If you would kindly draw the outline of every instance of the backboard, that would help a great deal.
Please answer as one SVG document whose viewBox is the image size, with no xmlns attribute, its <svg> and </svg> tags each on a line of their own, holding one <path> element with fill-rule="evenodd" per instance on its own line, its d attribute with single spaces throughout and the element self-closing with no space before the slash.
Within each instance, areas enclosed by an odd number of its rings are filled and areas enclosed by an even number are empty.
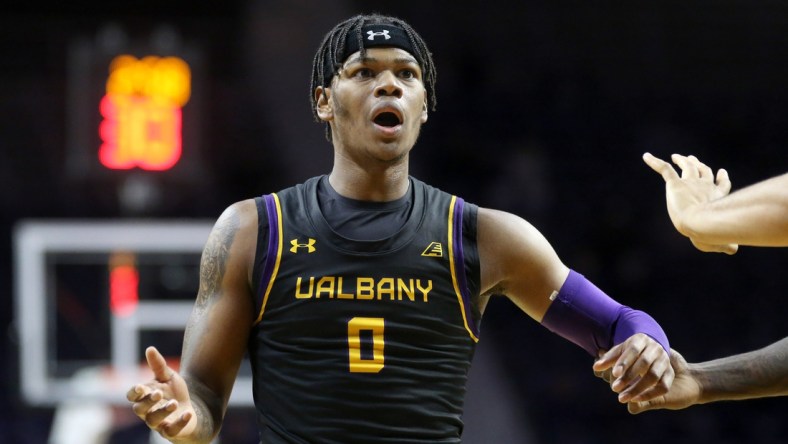
<svg viewBox="0 0 788 444">
<path fill-rule="evenodd" d="M 91 400 L 115 404 L 126 403 L 125 392 L 135 383 L 149 379 L 151 375 L 144 364 L 144 348 L 153 344 L 177 367 L 183 333 L 198 287 L 200 256 L 214 221 L 158 220 L 114 220 L 92 221 L 29 220 L 19 223 L 14 229 L 15 302 L 16 321 L 20 342 L 20 389 L 23 399 L 32 406 L 54 406 L 66 401 Z M 244 362 L 230 400 L 232 406 L 253 406 L 249 362 Z"/>
</svg>

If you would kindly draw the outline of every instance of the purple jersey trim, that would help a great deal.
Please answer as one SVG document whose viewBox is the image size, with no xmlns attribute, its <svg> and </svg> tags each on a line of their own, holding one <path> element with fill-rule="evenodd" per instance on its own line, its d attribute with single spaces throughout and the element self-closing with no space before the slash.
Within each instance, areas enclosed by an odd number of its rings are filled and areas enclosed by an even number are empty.
<svg viewBox="0 0 788 444">
<path fill-rule="evenodd" d="M 453 237 L 452 241 L 454 245 L 454 258 L 457 278 L 459 287 L 461 294 L 468 325 L 475 337 L 479 338 L 479 333 L 477 325 L 473 317 L 471 298 L 467 283 L 463 250 L 463 230 L 462 232 L 464 202 L 462 198 L 456 197 L 455 206 L 453 216 Z"/>
<path fill-rule="evenodd" d="M 268 219 L 268 237 L 266 258 L 259 287 L 258 294 L 260 305 L 259 313 L 262 314 L 264 309 L 263 305 L 265 302 L 265 292 L 269 285 L 277 260 L 278 251 L 279 247 L 278 242 L 279 239 L 278 226 L 279 217 L 275 200 L 273 195 L 263 195 Z"/>
</svg>

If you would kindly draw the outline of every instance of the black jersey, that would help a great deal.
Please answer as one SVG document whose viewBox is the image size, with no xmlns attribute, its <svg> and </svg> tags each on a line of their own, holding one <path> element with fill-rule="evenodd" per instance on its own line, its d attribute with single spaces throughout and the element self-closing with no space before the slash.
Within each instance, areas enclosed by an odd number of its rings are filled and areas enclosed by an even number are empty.
<svg viewBox="0 0 788 444">
<path fill-rule="evenodd" d="M 346 239 L 332 230 L 319 208 L 316 189 L 319 178 L 258 199 L 260 226 L 254 281 L 257 288 L 257 319 L 248 344 L 254 379 L 254 396 L 263 443 L 460 443 L 462 410 L 468 372 L 478 336 L 479 313 L 472 301 L 477 300 L 479 267 L 475 243 L 477 207 L 412 178 L 413 207 L 406 221 L 396 233 L 383 240 L 365 241 Z"/>
</svg>

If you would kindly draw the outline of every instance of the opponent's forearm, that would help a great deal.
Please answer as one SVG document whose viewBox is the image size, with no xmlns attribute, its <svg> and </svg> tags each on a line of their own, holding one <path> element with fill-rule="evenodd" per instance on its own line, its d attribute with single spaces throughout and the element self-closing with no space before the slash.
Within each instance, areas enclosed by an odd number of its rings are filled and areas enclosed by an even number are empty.
<svg viewBox="0 0 788 444">
<path fill-rule="evenodd" d="M 788 246 L 788 173 L 786 173 L 739 190 L 723 198 L 700 205 L 687 213 L 682 221 L 679 231 L 696 241 L 712 244 L 734 244 L 758 246 Z"/>
<path fill-rule="evenodd" d="M 690 371 L 702 387 L 699 404 L 717 401 L 788 395 L 788 337 L 759 350 L 696 364 L 690 364 Z"/>
</svg>

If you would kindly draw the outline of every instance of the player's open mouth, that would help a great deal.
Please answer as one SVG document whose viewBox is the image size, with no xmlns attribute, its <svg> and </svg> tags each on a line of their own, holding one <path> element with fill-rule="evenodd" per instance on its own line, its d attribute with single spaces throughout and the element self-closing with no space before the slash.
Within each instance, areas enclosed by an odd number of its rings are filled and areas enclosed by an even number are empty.
<svg viewBox="0 0 788 444">
<path fill-rule="evenodd" d="M 383 112 L 377 115 L 373 120 L 374 123 L 380 126 L 390 128 L 396 127 L 402 123 L 399 116 L 393 112 L 387 112 Z"/>
</svg>

